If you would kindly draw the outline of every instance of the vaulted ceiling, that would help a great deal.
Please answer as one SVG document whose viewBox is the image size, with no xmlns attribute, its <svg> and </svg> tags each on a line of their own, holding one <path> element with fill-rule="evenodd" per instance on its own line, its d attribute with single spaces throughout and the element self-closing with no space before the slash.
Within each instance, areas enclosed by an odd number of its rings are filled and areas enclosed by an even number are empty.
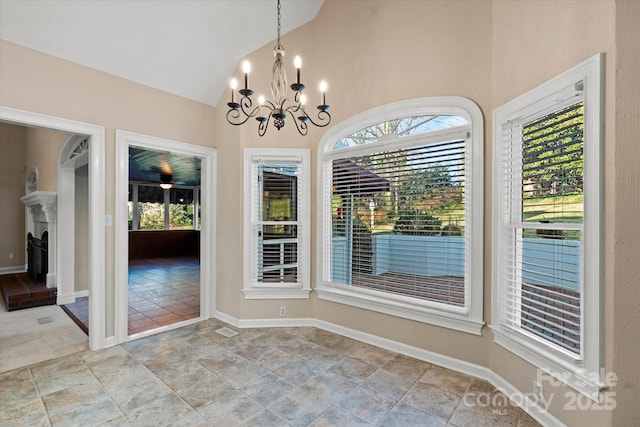
<svg viewBox="0 0 640 427">
<path fill-rule="evenodd" d="M 124 1 L 98 0 L 0 0 L 0 38 L 5 40 L 155 88 L 210 105 L 217 104 L 239 62 L 246 55 L 276 39 L 276 0 L 130 0 Z M 288 32 L 314 19 L 324 0 L 282 0 L 282 34 Z"/>
</svg>

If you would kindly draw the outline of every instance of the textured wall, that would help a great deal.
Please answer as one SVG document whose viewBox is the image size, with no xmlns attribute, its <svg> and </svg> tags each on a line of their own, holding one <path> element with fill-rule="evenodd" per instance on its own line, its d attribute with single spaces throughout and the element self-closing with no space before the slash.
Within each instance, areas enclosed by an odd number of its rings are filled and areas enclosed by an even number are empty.
<svg viewBox="0 0 640 427">
<path fill-rule="evenodd" d="M 0 202 L 0 252 L 0 269 L 7 268 L 24 268 L 26 255 L 25 211 L 25 207 L 19 198 L 25 195 L 26 164 L 26 128 L 5 123 L 0 123 Z M 13 258 L 9 258 L 9 253 L 13 253 Z"/>
<path fill-rule="evenodd" d="M 34 168 L 38 168 L 38 190 L 42 191 L 57 192 L 58 169 L 59 153 L 62 146 L 68 137 L 68 133 L 38 128 L 27 128 L 26 133 L 26 156 L 27 172 Z"/>
<path fill-rule="evenodd" d="M 75 292 L 89 290 L 90 273 L 89 268 L 89 218 L 88 211 L 89 207 L 88 202 L 89 197 L 88 176 L 88 164 L 75 169 L 75 212 L 74 216 L 75 224 L 75 245 L 74 276 Z"/>
<path fill-rule="evenodd" d="M 640 30 L 638 24 L 640 20 L 640 2 L 633 0 L 616 1 L 616 45 L 615 128 L 616 136 L 615 173 L 608 174 L 608 179 L 615 180 L 615 236 L 608 236 L 608 240 L 613 240 L 614 255 L 612 263 L 614 289 L 612 295 L 608 294 L 613 301 L 613 337 L 607 342 L 613 357 L 613 371 L 618 374 L 617 399 L 618 408 L 613 417 L 614 425 L 624 426 L 637 424 L 640 419 L 640 340 L 640 118 Z"/>
</svg>

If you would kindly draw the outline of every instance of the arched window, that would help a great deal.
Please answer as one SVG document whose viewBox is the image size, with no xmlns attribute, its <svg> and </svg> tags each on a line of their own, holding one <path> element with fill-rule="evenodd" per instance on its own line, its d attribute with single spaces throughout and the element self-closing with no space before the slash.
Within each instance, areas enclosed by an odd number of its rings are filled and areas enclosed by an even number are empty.
<svg viewBox="0 0 640 427">
<path fill-rule="evenodd" d="M 319 147 L 321 223 L 319 241 L 320 266 L 317 287 L 320 298 L 478 334 L 482 326 L 482 261 L 483 141 L 482 115 L 477 105 L 468 99 L 457 97 L 416 99 L 383 106 L 364 113 L 337 125 L 325 135 Z"/>
</svg>

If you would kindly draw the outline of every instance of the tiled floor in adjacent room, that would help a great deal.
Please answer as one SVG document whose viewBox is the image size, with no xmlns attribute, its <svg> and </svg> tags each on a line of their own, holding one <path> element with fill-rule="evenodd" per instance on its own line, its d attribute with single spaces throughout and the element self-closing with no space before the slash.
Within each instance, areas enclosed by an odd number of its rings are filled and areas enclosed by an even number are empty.
<svg viewBox="0 0 640 427">
<path fill-rule="evenodd" d="M 523 411 L 512 405 L 486 407 L 473 398 L 484 392 L 494 396 L 497 392 L 488 383 L 316 328 L 280 328 L 239 330 L 236 336 L 226 337 L 215 331 L 225 325 L 217 320 L 209 320 L 95 352 L 86 351 L 19 369 L 0 375 L 0 424 L 34 426 L 86 426 L 91 425 L 174 426 L 368 426 L 533 426 L 538 424 Z"/>
<path fill-rule="evenodd" d="M 171 258 L 163 258 L 131 260 L 129 264 L 128 325 L 128 334 L 130 335 L 158 328 L 158 327 L 198 317 L 200 312 L 200 271 L 198 258 L 188 257 L 175 257 Z M 83 326 L 83 330 L 88 330 L 89 318 L 89 306 L 87 297 L 77 298 L 75 303 L 65 305 L 64 309 L 69 312 L 72 318 Z"/>
<path fill-rule="evenodd" d="M 166 325 L 198 317 L 200 312 L 200 270 L 198 258 L 182 257 L 165 258 L 134 260 L 129 261 L 129 284 L 128 331 L 129 335 L 150 330 Z"/>
</svg>

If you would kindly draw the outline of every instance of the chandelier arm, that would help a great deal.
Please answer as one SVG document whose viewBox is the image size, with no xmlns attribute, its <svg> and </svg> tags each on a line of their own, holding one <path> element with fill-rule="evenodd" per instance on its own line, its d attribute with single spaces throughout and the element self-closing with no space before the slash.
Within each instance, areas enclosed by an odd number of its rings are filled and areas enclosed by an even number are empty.
<svg viewBox="0 0 640 427">
<path fill-rule="evenodd" d="M 253 100 L 249 96 L 243 95 L 240 101 L 240 107 L 242 111 L 246 116 L 251 117 L 252 117 L 254 112 L 255 112 L 255 108 L 252 108 L 253 104 Z M 246 112 L 250 110 L 250 113 Z"/>
<path fill-rule="evenodd" d="M 265 103 L 261 106 L 264 108 L 266 108 L 272 112 L 276 109 L 276 105 L 272 102 L 269 100 L 265 100 Z"/>
<path fill-rule="evenodd" d="M 287 107 L 287 111 L 289 111 L 293 113 L 297 113 L 301 110 L 305 115 L 306 113 L 303 108 L 301 103 L 295 98 L 294 99 L 294 103 L 292 103 L 287 99 L 289 106 Z"/>
<path fill-rule="evenodd" d="M 253 107 L 253 102 L 249 96 L 243 96 L 240 101 L 236 108 L 230 108 L 226 114 L 227 120 L 230 124 L 235 125 L 241 125 L 247 122 L 251 117 L 255 117 L 259 107 Z"/>
<path fill-rule="evenodd" d="M 228 123 L 236 126 L 241 125 L 247 122 L 250 117 L 243 112 L 239 109 L 230 108 L 227 112 L 226 116 Z M 240 115 L 244 115 L 244 118 Z"/>
<path fill-rule="evenodd" d="M 285 111 L 290 115 L 292 119 L 295 124 L 296 128 L 300 135 L 305 136 L 307 135 L 308 131 L 308 127 L 305 120 L 301 120 L 294 114 L 293 109 L 292 107 L 288 107 Z"/>
<path fill-rule="evenodd" d="M 268 126 L 271 120 L 272 115 L 272 111 L 270 109 L 267 117 L 262 119 L 258 119 L 258 124 L 259 122 L 258 129 L 258 135 L 261 137 L 265 135 L 268 128 Z"/>
<path fill-rule="evenodd" d="M 318 107 L 319 110 L 317 114 L 316 121 L 310 116 L 302 106 L 299 106 L 298 109 L 303 112 L 304 116 L 315 126 L 320 127 L 325 127 L 330 124 L 331 120 L 331 116 L 327 109 Z"/>
</svg>

